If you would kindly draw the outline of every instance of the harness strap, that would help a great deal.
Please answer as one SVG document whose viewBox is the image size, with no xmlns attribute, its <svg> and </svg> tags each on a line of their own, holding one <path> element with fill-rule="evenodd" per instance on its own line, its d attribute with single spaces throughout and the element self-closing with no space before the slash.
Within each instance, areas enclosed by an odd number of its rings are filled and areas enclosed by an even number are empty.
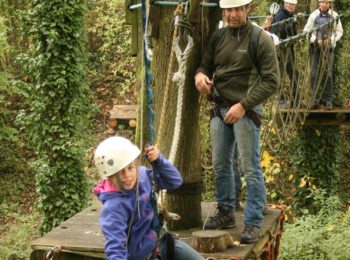
<svg viewBox="0 0 350 260">
<path fill-rule="evenodd" d="M 214 101 L 213 99 L 213 106 L 211 112 L 211 117 L 215 117 L 215 116 L 219 117 L 224 123 L 224 119 L 220 111 L 222 107 L 227 109 L 236 104 L 239 102 L 232 102 L 224 100 L 219 100 L 215 99 Z M 253 110 L 250 109 L 245 112 L 245 113 L 253 122 L 257 127 L 260 127 L 261 125 L 262 116 Z M 231 127 L 234 125 L 232 124 L 225 124 Z"/>
</svg>

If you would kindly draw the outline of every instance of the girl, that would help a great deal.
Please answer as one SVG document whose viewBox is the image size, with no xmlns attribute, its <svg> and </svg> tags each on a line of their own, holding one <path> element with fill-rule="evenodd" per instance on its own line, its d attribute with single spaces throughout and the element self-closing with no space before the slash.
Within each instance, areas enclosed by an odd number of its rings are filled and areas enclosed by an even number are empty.
<svg viewBox="0 0 350 260">
<path fill-rule="evenodd" d="M 167 259 L 166 246 L 164 242 L 157 243 L 157 228 L 155 219 L 154 209 L 151 205 L 153 192 L 152 187 L 152 179 L 155 177 L 159 189 L 175 189 L 182 184 L 182 178 L 176 167 L 164 158 L 156 147 L 152 146 L 145 148 L 144 152 L 147 158 L 153 165 L 153 170 L 147 168 L 143 166 L 138 166 L 136 160 L 140 154 L 140 150 L 133 144 L 129 140 L 122 137 L 110 137 L 99 144 L 95 152 L 94 160 L 98 171 L 104 180 L 92 190 L 103 204 L 100 216 L 100 225 L 106 240 L 105 245 L 105 253 L 108 260 L 120 260 L 133 259 L 137 260 L 148 259 Z M 197 252 L 184 242 L 175 239 L 174 259 L 204 259 Z"/>
</svg>

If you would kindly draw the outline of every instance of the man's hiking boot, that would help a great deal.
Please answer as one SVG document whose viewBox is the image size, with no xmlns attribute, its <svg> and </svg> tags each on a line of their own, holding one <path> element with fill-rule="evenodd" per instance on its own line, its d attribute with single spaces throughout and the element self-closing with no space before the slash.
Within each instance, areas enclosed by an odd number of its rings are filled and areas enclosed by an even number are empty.
<svg viewBox="0 0 350 260">
<path fill-rule="evenodd" d="M 231 228 L 235 227 L 235 223 L 234 210 L 231 209 L 229 210 L 224 209 L 222 206 L 218 205 L 217 211 L 216 211 L 215 215 L 209 218 L 206 222 L 204 226 L 204 229 L 212 229 L 210 230 L 217 229 Z"/>
<path fill-rule="evenodd" d="M 326 110 L 332 110 L 333 109 L 333 105 L 332 101 L 326 101 Z"/>
<path fill-rule="evenodd" d="M 245 227 L 244 231 L 241 233 L 240 237 L 241 243 L 245 244 L 249 244 L 257 242 L 261 235 L 260 232 L 260 228 L 253 225 L 248 225 L 248 223 Z"/>
<path fill-rule="evenodd" d="M 267 215 L 268 213 L 269 208 L 267 204 L 266 203 L 262 212 L 263 215 Z"/>
<path fill-rule="evenodd" d="M 279 104 L 280 109 L 288 109 L 289 107 L 288 103 L 287 103 L 284 101 L 280 101 Z"/>
</svg>

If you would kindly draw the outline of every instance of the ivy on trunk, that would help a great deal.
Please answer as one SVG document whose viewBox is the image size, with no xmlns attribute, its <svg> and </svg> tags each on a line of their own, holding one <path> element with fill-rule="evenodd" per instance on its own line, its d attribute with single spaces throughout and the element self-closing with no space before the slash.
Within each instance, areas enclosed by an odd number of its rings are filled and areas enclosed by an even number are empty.
<svg viewBox="0 0 350 260">
<path fill-rule="evenodd" d="M 37 183 L 37 190 L 40 196 L 39 206 L 43 214 L 42 232 L 48 231 L 84 208 L 87 203 L 87 180 L 84 170 L 84 128 L 86 127 L 91 109 L 89 102 L 89 89 L 84 81 L 86 60 L 85 43 L 85 37 L 83 27 L 83 19 L 86 8 L 84 0 L 67 1 L 49 0 L 34 1 L 30 19 L 31 25 L 30 33 L 33 38 L 32 58 L 28 58 L 31 83 L 26 91 L 28 109 L 17 116 L 27 134 L 28 141 L 35 150 L 35 158 L 31 164 L 36 173 Z"/>
</svg>

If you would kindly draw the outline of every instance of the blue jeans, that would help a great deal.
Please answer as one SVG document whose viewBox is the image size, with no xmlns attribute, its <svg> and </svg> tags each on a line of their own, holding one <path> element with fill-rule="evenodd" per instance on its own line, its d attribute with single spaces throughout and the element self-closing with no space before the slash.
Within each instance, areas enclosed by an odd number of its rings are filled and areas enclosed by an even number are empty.
<svg viewBox="0 0 350 260">
<path fill-rule="evenodd" d="M 230 126 L 226 125 L 218 116 L 211 119 L 210 126 L 210 133 L 212 145 L 212 157 L 216 183 L 216 197 L 218 204 L 227 209 L 235 209 L 236 193 L 235 179 L 232 164 L 235 142 L 237 142 L 239 153 L 241 169 L 246 181 L 247 200 L 244 212 L 245 218 L 244 223 L 247 224 L 261 227 L 263 220 L 263 216 L 262 212 L 265 206 L 266 196 L 266 189 L 260 163 L 260 150 L 259 146 L 260 140 L 260 128 L 256 126 L 252 120 L 245 115 L 240 121 Z M 224 118 L 227 109 L 222 108 L 220 112 Z M 261 106 L 257 106 L 255 111 L 261 114 Z"/>
<path fill-rule="evenodd" d="M 175 242 L 174 259 L 179 260 L 187 260 L 191 259 L 192 260 L 204 260 L 204 257 L 199 254 L 199 253 L 186 243 L 178 239 L 175 239 Z M 161 260 L 167 260 L 166 254 L 167 256 L 166 240 L 162 239 L 161 238 L 160 242 Z"/>
<path fill-rule="evenodd" d="M 233 171 L 235 182 L 235 188 L 236 194 L 241 191 L 242 187 L 241 175 L 241 171 L 240 167 L 239 158 L 238 146 L 236 142 L 234 145 L 233 162 Z"/>
</svg>

